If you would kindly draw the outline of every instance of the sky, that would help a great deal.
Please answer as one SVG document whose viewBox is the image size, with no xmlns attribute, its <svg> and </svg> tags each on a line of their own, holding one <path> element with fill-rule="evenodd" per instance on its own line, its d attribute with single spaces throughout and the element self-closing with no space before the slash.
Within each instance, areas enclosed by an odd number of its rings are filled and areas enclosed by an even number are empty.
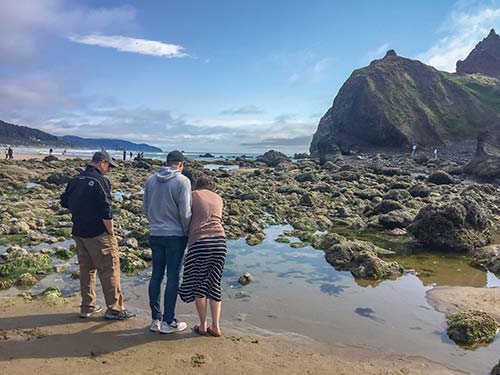
<svg viewBox="0 0 500 375">
<path fill-rule="evenodd" d="M 382 57 L 388 49 L 395 49 L 399 55 L 420 60 L 441 70 L 454 72 L 456 60 L 465 58 L 475 45 L 494 27 L 500 33 L 500 0 L 475 1 L 429 0 L 412 1 L 374 0 L 341 1 L 329 0 L 184 0 L 180 1 L 160 0 L 123 1 L 107 0 L 0 0 L 0 120 L 37 128 L 55 135 L 73 135 L 98 138 L 115 138 L 148 143 L 167 150 L 180 149 L 192 152 L 224 152 L 259 153 L 273 148 L 288 153 L 307 151 L 320 119 L 332 105 L 335 96 L 352 71 Z"/>
</svg>

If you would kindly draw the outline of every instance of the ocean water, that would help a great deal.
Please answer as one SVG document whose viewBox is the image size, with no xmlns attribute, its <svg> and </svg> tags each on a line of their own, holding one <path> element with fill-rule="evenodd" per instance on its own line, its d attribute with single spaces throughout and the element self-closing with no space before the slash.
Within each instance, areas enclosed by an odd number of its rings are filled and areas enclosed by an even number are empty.
<svg viewBox="0 0 500 375">
<path fill-rule="evenodd" d="M 239 156 L 245 155 L 249 158 L 255 158 L 260 154 L 250 153 L 211 153 L 215 158 L 208 158 L 200 156 L 206 154 L 205 152 L 194 152 L 188 151 L 183 154 L 196 160 L 211 161 L 218 161 L 228 159 L 233 159 Z M 50 149 L 46 148 L 15 147 L 13 147 L 14 155 L 19 154 L 48 155 Z M 80 157 L 90 159 L 94 152 L 99 150 L 79 149 L 66 149 L 66 156 Z M 154 159 L 165 160 L 168 153 L 168 152 L 144 152 L 144 157 Z M 117 150 L 107 150 L 112 157 L 116 159 L 121 160 L 123 156 L 123 151 Z M 53 151 L 53 155 L 58 156 L 63 154 L 64 149 L 56 148 Z M 137 152 L 133 152 L 133 157 L 137 156 Z M 127 161 L 129 158 L 129 152 L 127 152 Z"/>
</svg>

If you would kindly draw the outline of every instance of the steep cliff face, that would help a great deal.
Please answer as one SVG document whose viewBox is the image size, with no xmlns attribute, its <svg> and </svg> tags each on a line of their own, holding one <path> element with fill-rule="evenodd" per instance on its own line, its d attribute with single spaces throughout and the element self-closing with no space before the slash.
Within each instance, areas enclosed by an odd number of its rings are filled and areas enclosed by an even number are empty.
<svg viewBox="0 0 500 375">
<path fill-rule="evenodd" d="M 313 155 L 333 153 L 338 149 L 347 150 L 354 145 L 364 148 L 369 147 L 383 147 L 399 149 L 407 149 L 414 144 L 425 146 L 438 146 L 450 141 L 475 138 L 479 132 L 489 127 L 500 118 L 500 81 L 496 78 L 477 75 L 460 75 L 441 72 L 418 61 L 397 56 L 394 51 L 389 51 L 383 59 L 373 61 L 369 66 L 355 71 L 341 88 L 332 106 L 320 121 L 317 131 L 313 138 L 310 149 Z"/>
<path fill-rule="evenodd" d="M 487 37 L 478 44 L 465 60 L 457 62 L 457 73 L 466 74 L 470 74 L 477 73 L 489 76 L 500 78 L 500 37 L 493 28 Z"/>
</svg>

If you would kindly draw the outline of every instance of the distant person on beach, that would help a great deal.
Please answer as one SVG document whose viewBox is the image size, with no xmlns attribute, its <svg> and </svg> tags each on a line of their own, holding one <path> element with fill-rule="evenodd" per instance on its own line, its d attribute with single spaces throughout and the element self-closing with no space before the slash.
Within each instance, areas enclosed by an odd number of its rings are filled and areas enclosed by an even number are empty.
<svg viewBox="0 0 500 375">
<path fill-rule="evenodd" d="M 4 151 L 5 156 L 5 160 L 8 160 L 9 156 L 9 149 L 7 146 Z"/>
<path fill-rule="evenodd" d="M 162 167 L 154 174 L 147 179 L 144 190 L 143 206 L 144 212 L 149 222 L 149 240 L 152 251 L 152 274 L 149 285 L 149 296 L 152 320 L 150 328 L 151 332 L 170 333 L 184 331 L 188 325 L 184 322 L 180 322 L 175 319 L 175 311 L 182 263 L 187 243 L 187 238 L 191 217 L 191 184 L 189 179 L 182 174 L 185 159 L 182 153 L 178 151 L 172 151 L 167 156 L 167 165 Z M 160 304 L 161 285 L 166 272 L 166 285 L 164 295 L 164 310 L 162 315 Z"/>
<path fill-rule="evenodd" d="M 66 155 L 66 149 L 64 149 L 62 153 L 62 155 Z"/>
<path fill-rule="evenodd" d="M 434 149 L 434 159 L 436 159 L 437 161 L 438 157 L 438 149 Z"/>
<path fill-rule="evenodd" d="M 53 150 L 51 147 L 49 150 L 49 155 L 52 155 L 53 151 Z"/>
<path fill-rule="evenodd" d="M 96 305 L 95 285 L 97 272 L 101 283 L 107 307 L 105 318 L 115 320 L 124 320 L 136 316 L 124 309 L 120 278 L 120 268 L 118 244 L 115 236 L 111 200 L 111 186 L 109 180 L 103 175 L 109 172 L 110 168 L 116 166 L 108 153 L 104 151 L 95 153 L 84 171 L 77 176 L 71 179 L 60 199 L 61 206 L 69 209 L 72 215 L 73 226 L 72 233 L 76 244 L 80 273 L 80 281 L 82 302 L 80 309 L 80 317 L 87 318 L 96 313 L 101 312 L 103 307 Z"/>
<path fill-rule="evenodd" d="M 131 160 L 133 156 L 133 153 L 131 152 L 129 154 Z"/>
<path fill-rule="evenodd" d="M 126 150 L 123 150 L 123 161 L 127 160 L 126 159 L 126 154 L 127 156 Z"/>
<path fill-rule="evenodd" d="M 14 158 L 14 153 L 13 149 L 9 146 L 8 151 L 8 158 L 9 160 L 13 160 Z"/>
<path fill-rule="evenodd" d="M 222 218 L 223 202 L 221 197 L 213 191 L 215 187 L 213 181 L 210 177 L 203 175 L 196 180 L 195 187 L 192 196 L 192 217 L 188 239 L 188 250 L 184 265 L 183 281 L 179 291 L 180 298 L 187 303 L 195 301 L 196 307 L 200 321 L 199 325 L 194 326 L 194 331 L 202 336 L 208 334 L 218 337 L 222 335 L 219 324 L 222 300 L 221 289 L 221 279 L 226 257 L 227 250 L 224 230 L 222 224 Z M 211 327 L 207 325 L 207 301 L 209 302 L 212 319 Z"/>
<path fill-rule="evenodd" d="M 417 147 L 418 146 L 414 145 L 412 147 L 412 157 L 414 157 L 416 152 Z"/>
</svg>

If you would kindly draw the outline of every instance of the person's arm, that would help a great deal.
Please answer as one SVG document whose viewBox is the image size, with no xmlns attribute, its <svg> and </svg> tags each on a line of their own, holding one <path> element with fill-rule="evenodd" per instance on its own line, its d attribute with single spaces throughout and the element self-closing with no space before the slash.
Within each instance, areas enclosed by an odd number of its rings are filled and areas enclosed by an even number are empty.
<svg viewBox="0 0 500 375">
<path fill-rule="evenodd" d="M 144 190 L 143 201 L 143 212 L 147 219 L 148 216 L 148 212 L 147 214 L 148 208 L 149 192 L 148 183 L 149 181 L 147 180 L 145 184 Z"/>
<path fill-rule="evenodd" d="M 103 222 L 107 232 L 109 235 L 114 236 L 114 223 L 113 219 L 103 219 Z"/>
<path fill-rule="evenodd" d="M 103 178 L 103 185 L 99 195 L 98 196 L 98 200 L 100 204 L 101 210 L 101 216 L 104 225 L 108 234 L 114 236 L 114 228 L 112 208 L 111 199 L 111 187 L 109 181 L 105 178 Z"/>
<path fill-rule="evenodd" d="M 186 236 L 188 235 L 192 212 L 191 211 L 191 203 L 192 197 L 191 184 L 189 179 L 186 178 L 181 181 L 181 185 L 178 203 L 179 216 L 180 216 L 182 228 Z"/>
<path fill-rule="evenodd" d="M 61 206 L 65 208 L 69 208 L 69 198 L 72 188 L 73 183 L 73 179 L 69 181 L 64 192 L 60 197 L 60 202 Z"/>
</svg>

